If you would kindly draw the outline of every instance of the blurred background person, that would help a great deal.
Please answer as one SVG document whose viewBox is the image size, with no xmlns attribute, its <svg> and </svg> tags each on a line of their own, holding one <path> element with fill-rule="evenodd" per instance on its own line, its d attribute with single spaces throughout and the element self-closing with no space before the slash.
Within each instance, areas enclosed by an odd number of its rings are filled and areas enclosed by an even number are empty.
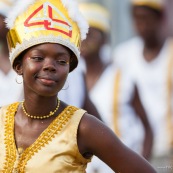
<svg viewBox="0 0 173 173">
<path fill-rule="evenodd" d="M 8 47 L 6 39 L 6 35 L 8 31 L 8 29 L 6 28 L 4 20 L 11 8 L 14 2 L 15 1 L 9 0 L 0 0 L 0 107 L 7 104 L 11 103 L 17 100 L 21 100 L 23 97 L 22 84 L 22 80 L 18 78 L 16 74 L 11 67 L 10 61 L 9 60 L 9 56 Z"/>
<path fill-rule="evenodd" d="M 98 119 L 102 120 L 100 115 L 96 107 L 91 100 L 89 96 L 86 84 L 86 80 L 84 74 L 83 63 L 81 58 L 78 63 L 79 63 L 78 68 L 77 68 L 73 71 L 74 72 L 69 74 L 65 84 L 62 90 L 59 92 L 58 97 L 62 100 L 70 105 L 73 105 L 77 107 L 85 109 L 89 113 L 96 116 Z"/>
<path fill-rule="evenodd" d="M 150 123 L 154 133 L 154 141 L 152 153 L 151 163 L 157 168 L 171 163 L 172 152 L 172 147 L 171 143 L 173 136 L 173 132 L 169 130 L 169 127 L 172 126 L 172 121 L 169 121 L 172 116 L 170 111 L 173 105 L 171 101 L 172 97 L 172 88 L 169 86 L 172 82 L 172 70 L 173 66 L 171 62 L 172 57 L 170 53 L 170 49 L 171 41 L 166 35 L 163 28 L 165 23 L 164 17 L 163 0 L 131 0 L 131 7 L 134 26 L 136 30 L 137 36 L 117 46 L 114 51 L 114 56 L 115 64 L 121 68 L 123 72 L 129 75 L 129 78 L 139 92 L 139 96 L 146 111 Z M 164 170 L 158 169 L 158 173 L 160 170 L 161 172 Z"/>
<path fill-rule="evenodd" d="M 88 111 L 88 113 L 95 115 L 98 119 L 102 120 L 95 106 L 91 100 L 88 93 L 86 86 L 86 83 L 83 70 L 79 65 L 73 72 L 69 74 L 65 84 L 62 90 L 59 92 L 58 97 L 62 100 L 70 105 L 73 105 L 77 107 L 82 108 Z M 80 59 L 79 62 L 80 64 Z"/>
<path fill-rule="evenodd" d="M 108 104 L 111 102 L 106 102 L 106 106 L 100 99 L 101 94 L 103 97 L 103 93 L 97 92 L 93 91 L 95 90 L 98 91 L 98 88 L 100 92 L 100 89 L 96 86 L 98 80 L 102 83 L 104 79 L 102 80 L 100 79 L 103 73 L 104 73 L 106 77 L 108 72 L 113 74 L 107 78 L 107 81 L 112 81 L 113 82 L 115 76 L 114 72 L 115 72 L 113 68 L 107 68 L 109 63 L 108 61 L 104 59 L 103 54 L 103 50 L 101 53 L 101 50 L 106 43 L 108 42 L 109 22 L 108 17 L 109 19 L 109 15 L 106 9 L 100 5 L 95 3 L 81 3 L 80 5 L 80 9 L 82 13 L 89 23 L 90 29 L 89 27 L 89 32 L 86 40 L 82 42 L 81 49 L 81 55 L 84 61 L 83 60 L 83 65 L 85 73 L 86 84 L 89 95 L 92 101 L 96 107 L 100 114 L 102 119 L 107 125 L 110 124 L 112 125 L 111 120 L 112 122 L 111 115 L 107 117 L 103 116 L 103 111 L 106 111 L 106 115 L 110 114 L 112 112 L 107 112 L 107 111 L 111 105 Z M 113 172 L 109 167 L 96 157 L 95 156 L 92 160 L 92 161 L 87 168 L 87 172 L 92 173 L 100 173 L 102 172 L 113 173 Z M 107 88 L 109 92 L 113 91 L 113 84 L 112 86 L 111 84 L 109 89 Z M 101 92 L 104 91 L 105 85 L 101 85 L 103 86 L 101 90 Z M 102 108 L 100 108 L 100 102 L 102 102 L 103 103 Z M 93 20 L 89 22 L 89 18 Z M 105 83 L 106 85 L 106 81 L 104 81 Z M 99 102 L 98 104 L 98 100 L 100 100 Z M 107 100 L 107 98 L 104 99 Z"/>
<path fill-rule="evenodd" d="M 106 108 L 100 108 L 100 102 L 103 103 L 100 99 L 100 93 L 98 90 L 102 85 L 102 87 L 107 89 L 107 85 L 105 81 L 106 77 L 110 76 L 106 79 L 108 80 L 112 82 L 112 85 L 116 76 L 116 71 L 109 60 L 104 60 L 107 58 L 102 56 L 105 55 L 105 54 L 102 49 L 106 43 L 107 46 L 109 43 L 109 28 L 110 30 L 109 21 L 109 14 L 106 8 L 96 3 L 89 2 L 87 3 L 80 3 L 80 9 L 82 13 L 89 23 L 89 31 L 87 35 L 87 39 L 86 39 L 82 42 L 81 49 L 81 58 L 83 59 L 82 64 L 83 62 L 82 66 L 84 69 L 85 74 L 87 88 L 90 97 L 93 102 L 99 109 L 99 113 L 103 114 L 107 113 L 108 107 L 111 107 L 111 105 L 105 105 Z M 107 124 L 111 124 L 112 119 L 109 119 L 110 117 L 105 116 L 105 118 L 102 114 L 103 121 Z M 112 86 L 111 84 L 109 90 L 111 92 L 110 96 L 112 94 L 113 88 L 113 84 Z M 107 92 L 105 95 L 108 96 Z M 98 95 L 93 95 L 96 93 Z M 102 95 L 105 93 L 101 93 Z"/>
<path fill-rule="evenodd" d="M 89 23 L 90 28 L 87 37 L 87 39 L 82 42 L 81 49 L 81 55 L 84 60 L 85 68 L 85 73 L 87 88 L 89 92 L 89 96 L 99 112 L 103 121 L 105 122 L 107 126 L 111 127 L 114 131 L 126 145 L 137 152 L 142 154 L 147 158 L 150 154 L 151 149 L 152 145 L 152 133 L 143 107 L 136 102 L 137 97 L 130 98 L 131 89 L 127 84 L 127 88 L 125 84 L 122 85 L 123 82 L 126 82 L 121 75 L 121 72 L 112 64 L 109 52 L 104 53 L 105 49 L 105 45 L 107 46 L 109 45 L 110 23 L 110 17 L 107 9 L 100 5 L 96 3 L 89 2 L 87 3 L 80 3 L 80 9 L 82 13 Z M 88 173 L 100 172 L 98 173 L 107 172 L 105 173 L 112 172 L 105 164 L 95 157 L 94 157 L 92 163 L 88 167 Z M 146 133 L 144 135 L 147 140 L 141 141 L 139 142 L 138 138 L 142 133 Z M 140 120 L 135 118 L 134 110 L 138 112 Z M 127 108 L 127 102 L 131 102 L 131 106 L 134 109 Z M 141 123 L 143 126 L 140 130 L 137 126 L 137 123 Z M 151 143 L 146 144 L 149 140 Z M 136 110 L 136 105 L 138 107 Z M 123 99 L 121 98 L 118 97 L 123 97 Z M 139 111 L 139 107 L 141 108 Z"/>
</svg>

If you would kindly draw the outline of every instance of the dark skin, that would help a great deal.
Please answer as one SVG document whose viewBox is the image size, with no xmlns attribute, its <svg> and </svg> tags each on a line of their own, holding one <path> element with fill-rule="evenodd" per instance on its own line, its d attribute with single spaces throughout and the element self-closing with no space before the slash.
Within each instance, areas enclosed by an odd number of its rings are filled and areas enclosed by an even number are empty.
<svg viewBox="0 0 173 173">
<path fill-rule="evenodd" d="M 101 47 L 105 44 L 106 40 L 106 34 L 100 30 L 96 29 L 98 28 L 90 27 L 89 32 L 86 39 L 82 42 L 81 53 L 81 54 L 85 61 L 87 69 L 86 75 L 85 75 L 87 87 L 88 91 L 90 91 L 100 77 L 102 73 L 107 66 L 109 64 L 106 64 L 101 60 L 99 52 L 100 52 Z"/>
<path fill-rule="evenodd" d="M 35 46 L 27 51 L 24 55 L 21 61 L 18 62 L 14 67 L 17 73 L 23 76 L 24 84 L 24 88 L 25 100 L 24 104 L 28 113 L 32 115 L 43 115 L 47 114 L 52 110 L 54 110 L 57 104 L 57 95 L 63 86 L 69 72 L 69 66 L 70 54 L 68 50 L 64 47 L 58 44 L 47 43 Z M 94 154 L 110 166 L 114 171 L 124 173 L 157 173 L 149 164 L 149 163 L 123 145 L 111 130 L 103 124 L 103 123 L 93 116 L 85 113 L 81 120 L 78 130 L 77 140 L 80 153 L 85 157 L 88 157 Z M 56 115 L 44 120 L 38 120 L 32 119 L 26 116 L 20 105 L 17 111 L 15 117 L 15 139 L 17 147 L 22 147 L 25 149 L 30 146 L 56 117 L 63 110 L 68 106 L 65 103 L 61 102 L 59 110 L 56 113 Z M 20 140 L 22 139 L 28 139 L 26 140 Z"/>
<path fill-rule="evenodd" d="M 8 56 L 9 57 L 8 47 L 7 44 L 6 35 L 8 31 L 8 30 L 5 25 L 5 21 L 4 23 L 5 18 L 4 16 L 0 14 L 0 32 L 1 30 L 0 35 L 0 44 L 2 47 L 2 49 L 0 49 L 0 61 L 1 61 L 0 65 L 0 69 L 4 74 L 8 74 L 9 70 L 10 72 L 11 66 Z"/>
<path fill-rule="evenodd" d="M 136 113 L 139 117 L 144 127 L 145 133 L 145 135 L 143 145 L 142 156 L 148 160 L 150 159 L 152 150 L 153 143 L 153 139 L 154 137 L 153 132 L 148 119 L 147 116 L 147 115 L 144 108 L 142 104 L 139 96 L 139 92 L 137 86 L 135 86 L 134 89 L 134 93 L 133 97 L 131 101 L 131 104 L 134 109 Z"/>
<path fill-rule="evenodd" d="M 99 113 L 98 112 L 98 111 L 93 103 L 89 97 L 88 92 L 85 86 L 85 94 L 84 103 L 82 108 L 88 112 L 96 117 L 100 120 L 102 121 L 102 119 Z M 85 76 L 83 76 L 84 80 L 85 82 Z M 86 87 L 86 84 L 85 85 Z"/>
<path fill-rule="evenodd" d="M 164 33 L 162 32 L 164 31 L 162 25 L 163 27 L 163 23 L 164 19 L 163 16 L 162 11 L 151 9 L 150 7 L 144 6 L 133 6 L 132 9 L 133 18 L 135 27 L 137 32 L 144 42 L 144 48 L 143 52 L 145 60 L 149 62 L 156 58 L 160 51 L 165 41 L 166 37 Z"/>
</svg>

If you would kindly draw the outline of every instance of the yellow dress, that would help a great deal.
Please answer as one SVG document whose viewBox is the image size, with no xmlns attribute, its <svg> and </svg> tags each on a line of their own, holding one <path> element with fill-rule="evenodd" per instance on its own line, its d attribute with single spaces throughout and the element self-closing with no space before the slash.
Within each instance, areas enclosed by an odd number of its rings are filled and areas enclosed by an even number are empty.
<svg viewBox="0 0 173 173">
<path fill-rule="evenodd" d="M 8 106 L 2 107 L 0 111 L 0 172 L 3 173 L 65 173 L 84 173 L 88 162 L 90 162 L 90 159 L 85 159 L 80 153 L 78 149 L 77 142 L 77 131 L 79 123 L 85 111 L 72 106 L 68 106 L 42 133 L 34 143 L 20 154 L 18 152 L 16 148 L 14 136 L 14 119 L 15 113 L 18 107 L 19 103 L 15 103 Z"/>
</svg>

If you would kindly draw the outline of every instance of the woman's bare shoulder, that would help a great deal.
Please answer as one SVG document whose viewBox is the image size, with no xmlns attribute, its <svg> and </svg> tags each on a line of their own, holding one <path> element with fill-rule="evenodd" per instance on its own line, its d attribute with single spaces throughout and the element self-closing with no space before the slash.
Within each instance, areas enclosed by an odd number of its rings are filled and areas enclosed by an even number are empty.
<svg viewBox="0 0 173 173">
<path fill-rule="evenodd" d="M 103 147 L 102 142 L 105 137 L 107 141 L 107 142 L 112 144 L 116 141 L 111 141 L 113 136 L 114 139 L 117 138 L 113 131 L 108 127 L 101 121 L 97 118 L 94 116 L 87 113 L 86 112 L 83 116 L 79 125 L 78 132 L 78 139 L 79 149 L 81 149 L 81 151 L 86 151 L 87 149 L 87 152 L 95 153 L 98 149 L 99 148 Z"/>
</svg>

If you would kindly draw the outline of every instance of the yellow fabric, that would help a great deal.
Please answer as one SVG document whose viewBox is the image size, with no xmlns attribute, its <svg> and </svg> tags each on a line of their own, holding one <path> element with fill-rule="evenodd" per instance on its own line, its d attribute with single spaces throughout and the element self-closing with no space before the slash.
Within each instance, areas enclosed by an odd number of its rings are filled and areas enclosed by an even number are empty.
<svg viewBox="0 0 173 173">
<path fill-rule="evenodd" d="M 86 166 L 90 159 L 85 159 L 80 153 L 78 149 L 77 142 L 77 131 L 79 123 L 85 111 L 72 106 L 68 106 L 48 127 L 31 146 L 26 149 L 19 157 L 19 153 L 17 151 L 14 138 L 14 119 L 15 111 L 17 110 L 19 103 L 15 103 L 9 106 L 2 107 L 0 111 L 0 172 L 7 173 L 15 172 L 22 173 L 40 173 L 38 172 L 47 173 L 85 173 Z"/>
<path fill-rule="evenodd" d="M 167 81 L 167 107 L 168 105 L 167 110 L 167 127 L 168 131 L 167 129 L 169 136 L 169 141 L 172 147 L 173 145 L 173 116 L 172 103 L 172 99 L 173 91 L 172 93 L 173 87 L 172 79 L 173 75 L 172 70 L 173 72 L 173 40 L 170 40 L 170 48 L 169 46 L 170 54 L 170 59 L 168 64 Z"/>
<path fill-rule="evenodd" d="M 114 107 L 113 108 L 113 117 L 114 127 L 114 131 L 116 134 L 116 135 L 120 137 L 121 135 L 119 128 L 118 118 L 119 116 L 119 108 L 118 110 L 119 106 L 119 102 L 118 104 L 119 100 L 120 83 L 121 75 L 120 70 L 118 70 L 116 76 L 115 75 L 114 90 L 114 96 L 113 100 L 114 98 L 113 103 Z"/>
<path fill-rule="evenodd" d="M 86 3 L 81 3 L 79 4 L 79 8 L 81 12 L 88 22 L 90 27 L 93 27 L 98 29 L 104 32 L 109 32 L 110 28 L 110 16 L 108 10 L 99 4 L 90 2 L 84 2 Z"/>
<path fill-rule="evenodd" d="M 162 10 L 163 8 L 163 4 L 162 0 L 131 0 L 132 4 L 136 6 L 147 6 L 154 9 L 158 10 Z"/>
</svg>

